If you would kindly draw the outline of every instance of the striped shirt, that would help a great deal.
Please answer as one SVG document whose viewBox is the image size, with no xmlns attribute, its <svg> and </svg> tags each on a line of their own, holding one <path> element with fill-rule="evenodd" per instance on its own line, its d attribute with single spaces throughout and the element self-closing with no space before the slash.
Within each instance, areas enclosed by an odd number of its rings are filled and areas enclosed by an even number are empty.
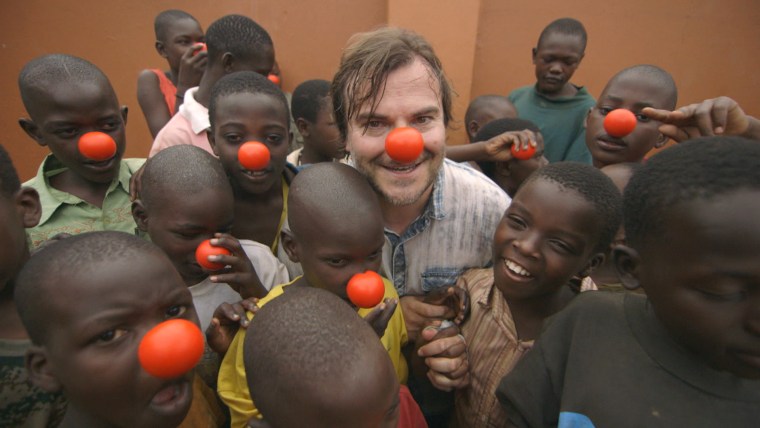
<svg viewBox="0 0 760 428">
<path fill-rule="evenodd" d="M 400 295 L 421 295 L 441 287 L 454 285 L 457 279 L 465 270 L 488 266 L 492 258 L 492 243 L 495 230 L 511 200 L 499 187 L 478 171 L 446 159 L 435 180 L 431 196 L 422 214 L 400 236 L 391 230 L 385 229 L 386 242 L 383 251 L 383 268 L 386 275 L 392 279 Z"/>
<path fill-rule="evenodd" d="M 470 376 L 470 385 L 466 388 L 457 390 L 455 405 L 455 419 L 457 427 L 505 427 L 507 422 L 507 416 L 497 399 L 495 391 L 503 377 L 510 373 L 519 360 L 533 347 L 534 340 L 523 341 L 519 339 L 511 311 L 503 294 L 494 285 L 494 277 L 493 268 L 468 270 L 458 279 L 457 286 L 466 290 L 470 296 L 471 310 L 469 318 L 461 327 L 461 332 L 466 341 Z M 597 290 L 596 286 L 590 278 L 586 277 L 581 280 L 580 292 Z"/>
</svg>

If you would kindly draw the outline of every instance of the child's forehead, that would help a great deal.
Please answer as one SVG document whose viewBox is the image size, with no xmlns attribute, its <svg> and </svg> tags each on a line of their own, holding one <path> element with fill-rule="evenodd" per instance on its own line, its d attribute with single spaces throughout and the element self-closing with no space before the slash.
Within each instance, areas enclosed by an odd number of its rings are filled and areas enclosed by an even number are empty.
<svg viewBox="0 0 760 428">
<path fill-rule="evenodd" d="M 546 177 L 536 177 L 526 182 L 518 191 L 514 199 L 522 209 L 530 210 L 533 217 L 540 218 L 548 218 L 559 212 L 562 217 L 580 220 L 590 216 L 596 218 L 596 212 L 592 203 L 578 191 Z M 539 210 L 534 208 L 541 207 Z"/>
<path fill-rule="evenodd" d="M 600 101 L 612 98 L 622 101 L 638 103 L 644 105 L 650 105 L 657 108 L 664 108 L 668 101 L 668 89 L 660 81 L 642 73 L 631 73 L 626 75 L 613 78 L 604 89 L 599 98 Z"/>
<path fill-rule="evenodd" d="M 106 80 L 100 81 L 94 80 L 86 82 L 66 82 L 56 83 L 52 82 L 32 92 L 32 96 L 38 106 L 47 106 L 48 113 L 53 112 L 67 113 L 74 112 L 78 113 L 84 110 L 95 107 L 119 110 L 118 100 L 110 84 Z M 101 111 L 95 108 L 94 112 Z"/>
<path fill-rule="evenodd" d="M 169 36 L 181 33 L 202 32 L 200 25 L 197 21 L 189 17 L 178 17 L 167 22 L 164 29 Z"/>
<path fill-rule="evenodd" d="M 254 112 L 268 112 L 277 115 L 286 116 L 287 110 L 287 106 L 283 100 L 274 94 L 263 92 L 236 92 L 220 96 L 216 101 L 216 117 L 220 119 L 222 115 L 229 116 L 247 116 Z"/>
<path fill-rule="evenodd" d="M 564 49 L 572 50 L 575 53 L 579 55 L 583 53 L 582 39 L 580 35 L 569 34 L 558 32 L 549 32 L 541 41 L 537 48 L 540 51 Z"/>
</svg>

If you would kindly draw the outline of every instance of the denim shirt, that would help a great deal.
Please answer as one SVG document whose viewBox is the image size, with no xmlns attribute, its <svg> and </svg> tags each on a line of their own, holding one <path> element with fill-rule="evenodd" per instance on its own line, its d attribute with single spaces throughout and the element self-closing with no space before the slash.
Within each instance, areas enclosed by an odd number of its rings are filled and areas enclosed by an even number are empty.
<svg viewBox="0 0 760 428">
<path fill-rule="evenodd" d="M 499 187 L 479 172 L 446 159 L 435 179 L 431 196 L 421 215 L 400 235 L 390 230 L 385 230 L 386 243 L 383 249 L 383 268 L 385 273 L 394 283 L 400 296 L 407 295 L 421 295 L 441 287 L 455 285 L 457 279 L 466 269 L 489 266 L 492 258 L 492 244 L 494 232 L 511 200 Z"/>
</svg>

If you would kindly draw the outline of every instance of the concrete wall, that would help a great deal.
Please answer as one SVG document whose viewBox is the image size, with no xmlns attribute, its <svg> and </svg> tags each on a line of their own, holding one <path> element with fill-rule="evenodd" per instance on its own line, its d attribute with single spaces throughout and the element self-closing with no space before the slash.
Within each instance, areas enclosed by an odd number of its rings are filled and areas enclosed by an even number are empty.
<svg viewBox="0 0 760 428">
<path fill-rule="evenodd" d="M 553 19 L 569 15 L 583 21 L 589 33 L 588 52 L 573 81 L 598 95 L 610 76 L 620 69 L 638 63 L 653 63 L 672 72 L 680 89 L 680 105 L 719 95 L 734 96 L 750 113 L 760 114 L 760 34 L 760 2 L 754 0 L 641 0 L 637 2 L 614 2 L 599 0 L 545 0 L 538 2 L 491 0 L 190 0 L 181 1 L 145 0 L 80 0 L 76 2 L 32 0 L 5 0 L 0 7 L 0 94 L 0 134 L 24 180 L 32 176 L 47 151 L 30 140 L 17 125 L 17 119 L 25 115 L 16 84 L 17 74 L 28 60 L 46 53 L 62 52 L 82 56 L 100 66 L 111 80 L 122 103 L 130 107 L 127 156 L 145 157 L 152 141 L 136 99 L 136 77 L 142 68 L 166 66 L 153 49 L 152 20 L 157 13 L 168 8 L 180 8 L 194 14 L 205 28 L 217 17 L 234 12 L 249 16 L 271 31 L 283 76 L 284 89 L 290 91 L 301 81 L 311 78 L 331 79 L 346 41 L 351 34 L 388 24 L 412 28 L 427 37 L 436 49 L 459 97 L 455 100 L 454 111 L 456 118 L 449 136 L 451 144 L 463 140 L 462 114 L 471 97 L 488 93 L 508 93 L 511 89 L 534 82 L 530 53 L 542 28 Z"/>
</svg>

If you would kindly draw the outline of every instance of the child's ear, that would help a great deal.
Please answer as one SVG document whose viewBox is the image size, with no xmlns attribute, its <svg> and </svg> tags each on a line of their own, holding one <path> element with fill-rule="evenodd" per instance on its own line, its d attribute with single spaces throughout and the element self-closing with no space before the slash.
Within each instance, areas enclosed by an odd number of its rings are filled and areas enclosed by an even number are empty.
<svg viewBox="0 0 760 428">
<path fill-rule="evenodd" d="M 280 239 L 284 249 L 290 260 L 295 263 L 300 263 L 300 260 L 297 247 L 297 244 L 293 235 L 291 231 L 282 229 Z"/>
<path fill-rule="evenodd" d="M 55 393 L 61 390 L 60 384 L 52 372 L 46 350 L 42 347 L 33 344 L 27 351 L 25 357 L 25 365 L 29 379 L 33 384 L 47 392 Z"/>
<path fill-rule="evenodd" d="M 587 277 L 597 268 L 604 262 L 605 257 L 604 253 L 600 252 L 592 256 L 592 257 L 580 273 L 581 278 Z"/>
<path fill-rule="evenodd" d="M 140 199 L 137 199 L 132 202 L 131 209 L 132 215 L 139 230 L 146 232 L 148 231 L 148 215 L 143 203 Z"/>
<path fill-rule="evenodd" d="M 533 47 L 535 48 L 532 48 L 532 61 L 535 66 L 536 63 L 537 47 Z"/>
<path fill-rule="evenodd" d="M 623 286 L 629 290 L 634 290 L 640 287 L 640 283 L 638 277 L 638 273 L 640 262 L 640 256 L 636 250 L 626 245 L 616 245 L 612 251 L 612 256 L 616 270 Z"/>
<path fill-rule="evenodd" d="M 660 133 L 656 143 L 655 143 L 654 147 L 659 149 L 660 148 L 664 146 L 668 141 L 668 137 L 664 134 Z"/>
<path fill-rule="evenodd" d="M 19 124 L 26 134 L 30 136 L 34 140 L 41 146 L 47 146 L 40 132 L 39 128 L 31 119 L 25 118 L 19 118 Z"/>
<path fill-rule="evenodd" d="M 165 48 L 163 42 L 160 41 L 156 41 L 154 46 L 157 52 L 161 57 L 166 58 L 168 57 L 167 52 L 166 54 Z"/>
<path fill-rule="evenodd" d="M 36 226 L 39 222 L 42 210 L 38 192 L 34 189 L 29 187 L 23 187 L 15 194 L 15 199 L 18 209 L 19 214 L 23 220 L 23 224 L 25 228 L 30 228 Z"/>
<path fill-rule="evenodd" d="M 221 58 L 221 64 L 226 75 L 235 71 L 235 59 L 231 52 L 225 52 Z"/>
<path fill-rule="evenodd" d="M 583 127 L 585 129 L 587 129 L 587 126 L 588 120 L 592 112 L 595 107 L 590 107 L 585 117 L 584 116 Z"/>
<path fill-rule="evenodd" d="M 122 105 L 120 108 L 120 113 L 122 117 L 125 126 L 127 124 L 128 114 L 128 108 L 126 105 Z"/>
<path fill-rule="evenodd" d="M 300 117 L 295 120 L 296 127 L 299 132 L 303 137 L 308 138 L 309 134 L 309 122 L 304 119 Z"/>
<path fill-rule="evenodd" d="M 467 132 L 468 132 L 470 136 L 475 137 L 479 129 L 479 124 L 474 119 L 467 124 Z"/>
</svg>

